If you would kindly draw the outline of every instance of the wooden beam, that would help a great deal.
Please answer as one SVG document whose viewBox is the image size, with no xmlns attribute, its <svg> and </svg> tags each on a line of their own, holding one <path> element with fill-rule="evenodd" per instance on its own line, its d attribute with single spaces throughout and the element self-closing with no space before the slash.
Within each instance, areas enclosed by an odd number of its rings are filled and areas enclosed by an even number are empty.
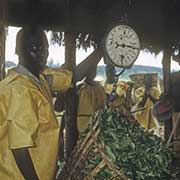
<svg viewBox="0 0 180 180">
<path fill-rule="evenodd" d="M 78 99 L 75 85 L 73 85 L 73 87 L 69 89 L 65 95 L 65 122 L 66 138 L 65 136 L 66 142 L 65 144 L 66 148 L 66 161 L 67 161 L 71 154 L 77 142 L 78 135 L 77 124 L 77 107 Z M 69 70 L 73 71 L 76 65 L 76 41 L 75 36 L 73 32 L 66 32 L 65 35 L 65 63 Z"/>
<path fill-rule="evenodd" d="M 1 21 L 0 24 L 0 79 L 1 81 L 4 77 L 5 75 L 5 26 Z"/>
<path fill-rule="evenodd" d="M 73 71 L 75 69 L 76 65 L 76 45 L 75 36 L 73 32 L 65 32 L 65 60 L 66 66 L 67 66 L 69 70 Z"/>
<path fill-rule="evenodd" d="M 164 89 L 164 93 L 169 94 L 170 92 L 170 74 L 171 64 L 171 60 L 172 52 L 170 48 L 165 48 L 163 52 L 163 62 L 162 60 L 163 67 L 163 81 Z"/>
<path fill-rule="evenodd" d="M 164 89 L 164 93 L 168 95 L 166 96 L 170 95 L 170 75 L 171 63 L 172 49 L 170 48 L 165 48 L 163 52 L 163 62 L 162 60 L 163 68 L 163 81 Z M 168 140 L 170 135 L 173 128 L 172 116 L 169 120 L 165 121 L 165 132 L 164 137 L 165 135 L 165 140 Z"/>
<path fill-rule="evenodd" d="M 5 28 L 7 13 L 7 1 L 5 0 L 0 0 L 0 80 L 2 80 L 4 78 L 5 74 L 5 41 L 6 35 Z"/>
</svg>

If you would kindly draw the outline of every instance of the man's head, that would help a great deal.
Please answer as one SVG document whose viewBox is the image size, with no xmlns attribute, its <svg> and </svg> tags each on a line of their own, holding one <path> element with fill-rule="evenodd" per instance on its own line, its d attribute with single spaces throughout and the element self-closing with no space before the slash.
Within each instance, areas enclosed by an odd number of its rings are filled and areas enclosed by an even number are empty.
<svg viewBox="0 0 180 180">
<path fill-rule="evenodd" d="M 144 82 L 146 89 L 148 89 L 152 87 L 152 82 L 153 78 L 151 74 L 147 74 L 145 77 L 145 82 Z"/>
<path fill-rule="evenodd" d="M 91 84 L 94 80 L 94 79 L 96 76 L 97 70 L 97 66 L 95 66 L 91 67 L 91 68 L 87 74 L 86 75 L 86 81 L 85 79 L 86 82 Z"/>
<path fill-rule="evenodd" d="M 44 68 L 46 64 L 48 55 L 48 47 L 49 47 L 46 35 L 45 34 L 42 30 L 38 29 L 22 28 L 18 33 L 16 39 L 16 53 L 19 57 L 19 64 L 23 65 L 24 66 L 29 70 L 36 75 L 39 75 Z"/>
<path fill-rule="evenodd" d="M 174 108 L 174 104 L 171 98 L 172 97 L 170 97 L 166 95 L 162 94 L 160 98 L 160 100 L 159 100 L 154 104 L 153 109 L 153 114 L 157 119 L 160 122 L 164 122 L 170 119 L 170 117 L 171 119 L 173 114 Z"/>
</svg>

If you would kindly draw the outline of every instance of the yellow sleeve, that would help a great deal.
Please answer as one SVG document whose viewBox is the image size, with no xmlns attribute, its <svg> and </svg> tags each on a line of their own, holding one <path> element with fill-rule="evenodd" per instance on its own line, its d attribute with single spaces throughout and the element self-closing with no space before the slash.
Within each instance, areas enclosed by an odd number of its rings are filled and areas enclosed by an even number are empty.
<svg viewBox="0 0 180 180">
<path fill-rule="evenodd" d="M 152 87 L 151 92 L 151 96 L 156 99 L 159 99 L 161 93 L 159 88 L 155 87 Z"/>
<path fill-rule="evenodd" d="M 31 93 L 29 88 L 20 86 L 22 87 L 20 87 L 12 88 L 10 101 L 8 111 L 8 117 L 7 115 L 8 124 L 9 148 L 12 149 L 20 148 L 25 147 L 31 147 L 35 146 L 35 140 L 37 136 L 38 126 L 39 125 L 38 120 L 38 112 L 37 105 L 34 100 Z"/>
<path fill-rule="evenodd" d="M 72 81 L 72 72 L 66 69 L 60 68 L 46 68 L 43 73 L 44 76 L 46 77 L 50 76 L 51 82 L 48 82 L 49 86 L 50 84 L 50 89 L 54 91 L 58 91 L 62 93 L 63 93 L 69 89 L 71 85 Z"/>
<path fill-rule="evenodd" d="M 134 103 L 137 104 L 141 101 L 144 95 L 144 91 L 145 91 L 144 87 L 140 87 L 138 88 L 134 91 L 133 98 Z"/>
</svg>

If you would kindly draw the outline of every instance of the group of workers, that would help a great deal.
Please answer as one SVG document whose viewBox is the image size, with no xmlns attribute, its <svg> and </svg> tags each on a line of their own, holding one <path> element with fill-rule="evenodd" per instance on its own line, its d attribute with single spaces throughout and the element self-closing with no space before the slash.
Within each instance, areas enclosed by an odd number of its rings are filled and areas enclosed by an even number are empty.
<svg viewBox="0 0 180 180">
<path fill-rule="evenodd" d="M 46 35 L 41 29 L 24 27 L 18 33 L 16 39 L 16 47 L 15 51 L 19 58 L 19 62 L 17 66 L 9 71 L 5 79 L 0 82 L 0 179 L 9 180 L 38 180 L 50 180 L 55 179 L 56 169 L 56 165 L 59 149 L 59 135 L 60 127 L 56 118 L 52 95 L 52 91 L 57 91 L 63 95 L 73 84 L 85 78 L 83 82 L 77 86 L 78 102 L 77 123 L 78 131 L 80 132 L 87 128 L 93 113 L 107 105 L 107 94 L 111 94 L 114 85 L 106 83 L 104 86 L 94 80 L 96 73 L 96 67 L 98 63 L 103 56 L 102 48 L 98 48 L 81 63 L 76 68 L 73 72 L 69 71 L 64 63 L 63 67 L 54 69 L 46 67 L 48 52 L 48 43 Z M 156 121 L 152 114 L 152 105 L 159 99 L 160 93 L 159 89 L 151 85 L 152 80 L 147 78 L 144 86 L 134 89 L 132 85 L 122 81 L 117 83 L 116 93 L 116 97 L 108 103 L 111 108 L 117 108 L 123 111 L 130 111 L 133 103 L 134 105 L 133 114 L 135 118 L 145 128 L 150 129 L 154 127 Z M 64 98 L 57 98 L 56 106 L 63 104 Z M 64 106 L 60 106 L 55 108 L 60 111 L 64 110 Z M 133 101 L 127 105 L 133 93 Z"/>
</svg>

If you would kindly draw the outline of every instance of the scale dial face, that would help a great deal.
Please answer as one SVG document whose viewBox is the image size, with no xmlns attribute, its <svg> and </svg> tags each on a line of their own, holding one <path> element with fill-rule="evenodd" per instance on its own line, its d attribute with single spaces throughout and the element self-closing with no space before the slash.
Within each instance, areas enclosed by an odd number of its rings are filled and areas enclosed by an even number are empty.
<svg viewBox="0 0 180 180">
<path fill-rule="evenodd" d="M 140 50 L 140 42 L 138 37 L 136 33 L 133 29 L 126 25 L 118 25 L 114 27 L 108 32 L 108 33 L 105 39 L 105 45 L 104 43 L 105 52 L 112 64 L 119 67 L 126 68 L 131 67 L 134 62 L 137 58 L 139 54 Z"/>
</svg>

